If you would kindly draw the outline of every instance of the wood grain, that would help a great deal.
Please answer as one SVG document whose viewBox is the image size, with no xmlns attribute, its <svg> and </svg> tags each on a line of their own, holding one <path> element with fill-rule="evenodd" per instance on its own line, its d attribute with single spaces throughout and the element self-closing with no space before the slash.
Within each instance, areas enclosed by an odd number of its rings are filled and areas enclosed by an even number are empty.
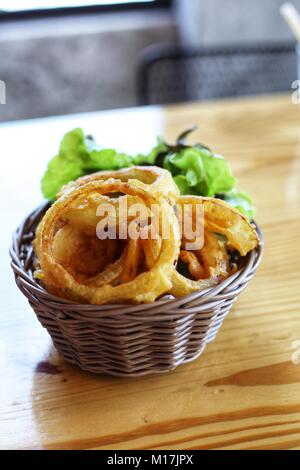
<svg viewBox="0 0 300 470">
<path fill-rule="evenodd" d="M 0 126 L 1 175 L 0 198 L 1 217 L 0 350 L 1 383 L 0 396 L 0 447 L 19 449 L 290 449 L 300 447 L 300 365 L 292 363 L 300 361 L 300 291 L 299 287 L 300 251 L 300 116 L 298 107 L 292 104 L 289 96 L 271 96 L 262 98 L 164 107 L 153 107 L 38 120 Z M 226 156 L 239 180 L 239 186 L 254 195 L 257 207 L 257 219 L 263 230 L 266 246 L 263 262 L 255 278 L 239 299 L 216 339 L 199 359 L 168 374 L 131 380 L 90 375 L 67 364 L 57 355 L 46 332 L 41 327 L 24 298 L 14 285 L 7 252 L 11 232 L 27 212 L 40 202 L 39 181 L 48 159 L 55 153 L 61 135 L 72 127 L 81 126 L 89 133 L 95 133 L 98 142 L 131 152 L 148 150 L 159 133 L 172 141 L 178 133 L 193 122 L 200 126 L 192 139 L 200 140 Z"/>
</svg>

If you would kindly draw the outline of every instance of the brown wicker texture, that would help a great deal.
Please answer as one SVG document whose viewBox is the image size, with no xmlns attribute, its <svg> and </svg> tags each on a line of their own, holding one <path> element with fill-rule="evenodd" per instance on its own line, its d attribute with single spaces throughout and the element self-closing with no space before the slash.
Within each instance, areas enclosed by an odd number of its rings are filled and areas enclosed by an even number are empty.
<svg viewBox="0 0 300 470">
<path fill-rule="evenodd" d="M 261 232 L 257 229 L 261 242 L 259 247 L 248 255 L 245 265 L 237 272 L 215 287 L 183 298 L 175 299 L 169 296 L 150 304 L 132 305 L 95 305 L 77 304 L 51 295 L 33 278 L 34 264 L 34 254 L 31 244 L 37 224 L 47 209 L 47 205 L 44 204 L 27 217 L 14 234 L 12 246 L 10 251 L 15 279 L 19 288 L 27 298 L 42 325 L 47 329 L 56 347 L 67 361 L 76 364 L 84 370 L 96 373 L 103 373 L 118 376 L 138 376 L 169 371 L 180 365 L 194 360 L 202 353 L 207 343 L 214 339 L 232 305 L 254 274 L 262 256 L 263 243 Z"/>
</svg>

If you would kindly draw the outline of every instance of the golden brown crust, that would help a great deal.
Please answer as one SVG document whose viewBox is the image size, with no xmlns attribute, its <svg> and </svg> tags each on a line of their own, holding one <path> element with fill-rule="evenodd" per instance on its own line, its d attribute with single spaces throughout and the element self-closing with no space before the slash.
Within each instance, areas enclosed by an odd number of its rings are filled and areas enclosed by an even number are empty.
<svg viewBox="0 0 300 470">
<path fill-rule="evenodd" d="M 106 181 L 93 181 L 63 193 L 60 199 L 56 201 L 46 213 L 38 228 L 34 245 L 36 254 L 39 260 L 43 274 L 43 281 L 49 291 L 54 294 L 71 300 L 96 304 L 109 303 L 138 303 L 151 302 L 171 288 L 171 280 L 180 245 L 178 221 L 172 208 L 165 198 L 160 198 L 144 184 L 137 181 L 127 183 L 111 179 Z M 129 241 L 128 249 L 121 255 L 120 260 L 113 261 L 98 275 L 82 277 L 75 269 L 75 263 L 72 264 L 72 255 L 63 260 L 57 253 L 63 253 L 64 245 L 58 249 L 55 245 L 55 240 L 62 224 L 72 224 L 72 220 L 68 218 L 68 210 L 73 207 L 75 211 L 84 215 L 86 208 L 83 204 L 77 205 L 78 201 L 86 201 L 87 206 L 95 204 L 107 203 L 108 198 L 107 194 L 119 192 L 127 196 L 129 206 L 131 196 L 135 204 L 137 198 L 147 207 L 153 203 L 158 204 L 160 211 L 160 217 L 164 216 L 170 230 L 170 239 L 161 239 L 161 248 L 157 253 L 157 258 L 151 261 L 152 266 L 149 270 L 145 262 L 146 269 L 142 272 L 138 273 L 141 245 Z M 65 251 L 67 252 L 69 242 L 75 243 L 74 257 L 78 246 L 76 239 L 76 230 L 79 230 L 79 225 L 73 224 L 71 234 L 65 238 Z M 151 244 L 155 241 L 148 239 L 148 250 L 144 250 L 145 255 L 152 252 Z M 96 233 L 87 232 L 83 230 L 80 236 L 96 237 Z"/>
<path fill-rule="evenodd" d="M 179 191 L 169 171 L 155 166 L 132 166 L 134 167 L 124 168 L 119 170 L 101 171 L 81 177 L 74 181 L 69 183 L 63 187 L 57 195 L 57 199 L 65 192 L 94 181 L 100 181 L 107 180 L 111 178 L 118 179 L 123 182 L 127 182 L 131 180 L 137 180 L 145 184 L 150 186 L 151 190 L 170 199 L 171 204 L 175 203 L 179 195 Z"/>
<path fill-rule="evenodd" d="M 196 217 L 195 207 L 199 204 L 203 210 L 204 220 L 204 246 L 199 250 L 192 252 L 193 258 L 184 255 L 185 260 L 194 279 L 189 279 L 175 270 L 172 281 L 173 285 L 170 293 L 176 297 L 180 297 L 186 295 L 212 287 L 230 275 L 231 273 L 227 251 L 224 243 L 216 239 L 215 234 L 221 234 L 227 238 L 229 247 L 237 250 L 241 256 L 244 256 L 258 245 L 259 241 L 254 225 L 249 222 L 247 218 L 227 203 L 219 199 L 196 196 L 182 196 L 177 199 L 177 204 L 182 209 L 188 203 L 192 209 L 193 217 Z M 195 260 L 198 259 L 199 263 L 198 269 Z M 202 274 L 199 266 L 201 266 L 205 275 Z"/>
</svg>

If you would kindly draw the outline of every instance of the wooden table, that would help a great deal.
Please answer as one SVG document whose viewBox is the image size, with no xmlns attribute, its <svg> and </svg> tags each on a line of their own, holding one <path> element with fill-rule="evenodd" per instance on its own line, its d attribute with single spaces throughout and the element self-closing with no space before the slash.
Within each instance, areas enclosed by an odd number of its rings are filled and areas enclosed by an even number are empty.
<svg viewBox="0 0 300 470">
<path fill-rule="evenodd" d="M 292 104 L 290 96 L 272 97 L 166 107 L 153 107 L 37 120 L 0 126 L 1 177 L 0 194 L 1 217 L 0 350 L 0 448 L 24 449 L 281 449 L 300 448 L 300 126 L 299 108 Z M 258 221 L 263 230 L 266 246 L 263 262 L 255 278 L 237 302 L 216 339 L 198 360 L 165 375 L 127 380 L 87 374 L 64 362 L 57 354 L 46 331 L 41 327 L 26 300 L 15 286 L 7 252 L 11 232 L 27 212 L 40 202 L 39 182 L 47 161 L 55 152 L 62 134 L 73 127 L 82 126 L 86 132 L 95 134 L 99 142 L 131 152 L 148 150 L 159 133 L 172 141 L 178 133 L 192 123 L 197 123 L 200 129 L 193 135 L 227 157 L 239 181 L 239 185 L 255 197 Z"/>
</svg>

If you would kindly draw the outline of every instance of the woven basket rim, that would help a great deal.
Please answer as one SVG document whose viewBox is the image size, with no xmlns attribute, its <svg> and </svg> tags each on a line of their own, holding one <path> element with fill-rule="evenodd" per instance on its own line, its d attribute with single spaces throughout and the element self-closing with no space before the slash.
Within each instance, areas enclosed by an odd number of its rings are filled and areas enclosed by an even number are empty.
<svg viewBox="0 0 300 470">
<path fill-rule="evenodd" d="M 104 311 L 114 313 L 120 311 L 120 313 L 136 313 L 148 310 L 161 310 L 161 307 L 172 306 L 175 310 L 188 303 L 190 306 L 193 301 L 205 300 L 208 302 L 215 297 L 218 293 L 230 288 L 234 289 L 238 282 L 239 278 L 256 269 L 260 263 L 263 254 L 264 240 L 260 229 L 255 221 L 253 221 L 259 238 L 259 245 L 247 255 L 245 264 L 236 272 L 217 285 L 201 291 L 193 293 L 183 297 L 177 298 L 167 295 L 158 300 L 149 303 L 133 304 L 93 304 L 77 303 L 51 294 L 34 278 L 28 274 L 28 271 L 22 262 L 17 249 L 18 241 L 24 242 L 28 233 L 24 236 L 24 232 L 28 232 L 39 220 L 49 206 L 49 200 L 40 205 L 28 215 L 13 233 L 12 240 L 9 250 L 11 261 L 11 265 L 16 277 L 22 278 L 22 283 L 27 289 L 31 291 L 31 295 L 41 296 L 54 307 L 59 307 L 67 310 L 71 309 L 91 314 L 96 314 Z M 34 255 L 32 247 L 29 258 Z M 222 297 L 226 298 L 226 292 Z"/>
</svg>

